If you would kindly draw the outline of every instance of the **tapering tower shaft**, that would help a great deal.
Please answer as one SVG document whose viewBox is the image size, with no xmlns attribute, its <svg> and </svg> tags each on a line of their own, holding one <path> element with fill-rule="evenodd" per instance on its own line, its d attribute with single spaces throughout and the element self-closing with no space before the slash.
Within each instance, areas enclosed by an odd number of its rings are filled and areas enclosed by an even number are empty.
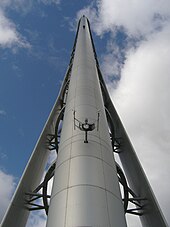
<svg viewBox="0 0 170 227">
<path fill-rule="evenodd" d="M 58 226 L 62 227 L 73 226 L 102 226 L 109 227 L 114 226 L 125 227 L 126 225 L 124 210 L 118 182 L 116 167 L 113 155 L 109 132 L 99 80 L 93 48 L 87 18 L 83 16 L 80 21 L 74 57 L 64 115 L 58 155 L 56 163 L 56 166 L 47 223 L 47 227 L 54 227 Z"/>
</svg>

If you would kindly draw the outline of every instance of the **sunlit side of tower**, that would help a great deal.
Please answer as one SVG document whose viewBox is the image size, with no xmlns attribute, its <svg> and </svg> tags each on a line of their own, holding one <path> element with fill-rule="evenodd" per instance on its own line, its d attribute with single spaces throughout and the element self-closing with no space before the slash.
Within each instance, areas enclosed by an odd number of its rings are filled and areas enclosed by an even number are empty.
<svg viewBox="0 0 170 227">
<path fill-rule="evenodd" d="M 23 227 L 26 225 L 28 217 L 30 211 L 44 209 L 47 215 L 47 227 L 95 227 L 99 226 L 104 227 L 127 227 L 125 214 L 127 213 L 140 216 L 143 227 L 166 227 L 167 225 L 155 198 L 142 168 L 120 120 L 110 98 L 100 70 L 90 29 L 90 23 L 84 15 L 79 22 L 77 32 L 69 66 L 64 79 L 58 98 L 50 115 L 24 172 L 10 205 L 2 222 L 0 227 L 13 227 L 11 226 Z M 55 162 L 51 164 L 42 182 L 41 179 L 43 175 L 50 150 L 56 150 L 57 158 Z M 54 180 L 51 195 L 47 195 L 48 182 L 54 175 Z M 118 153 L 123 167 L 123 171 L 115 161 L 113 153 Z M 130 203 L 134 205 L 133 209 L 128 207 Z M 123 185 L 121 194 L 119 184 Z M 42 199 L 43 205 L 39 204 L 39 199 Z"/>
</svg>

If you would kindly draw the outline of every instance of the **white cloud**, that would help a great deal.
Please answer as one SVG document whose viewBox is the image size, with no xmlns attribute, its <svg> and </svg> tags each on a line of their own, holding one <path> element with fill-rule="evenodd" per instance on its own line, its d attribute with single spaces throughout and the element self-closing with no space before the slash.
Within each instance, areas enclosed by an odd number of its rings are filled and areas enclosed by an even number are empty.
<svg viewBox="0 0 170 227">
<path fill-rule="evenodd" d="M 18 36 L 16 30 L 14 26 L 4 15 L 2 11 L 0 11 L 0 45 L 3 46 L 11 45 L 13 43 L 17 43 L 18 41 Z"/>
<path fill-rule="evenodd" d="M 98 34 L 102 34 L 103 32 L 110 31 L 114 30 L 116 26 L 122 27 L 126 30 L 129 35 L 136 36 L 142 36 L 155 31 L 155 29 L 160 29 L 169 16 L 170 12 L 169 1 L 167 0 L 163 0 L 155 2 L 155 0 L 146 0 L 142 1 L 136 0 L 129 0 L 125 1 L 121 0 L 115 0 L 114 2 L 110 0 L 98 0 L 95 8 L 94 6 L 94 2 L 89 5 L 78 12 L 78 16 L 85 14 L 92 22 L 95 26 L 93 28 Z"/>
<path fill-rule="evenodd" d="M 103 27 L 103 30 L 110 29 L 110 27 L 115 25 L 119 26 L 123 26 L 130 34 L 134 35 L 143 34 L 141 35 L 147 34 L 153 31 L 157 28 L 163 23 L 164 19 L 168 17 L 170 12 L 169 4 L 169 0 L 156 1 L 152 0 L 143 1 L 135 0 L 122 1 L 116 0 L 113 5 L 111 0 L 105 0 L 99 2 L 100 15 Z"/>
<path fill-rule="evenodd" d="M 170 145 L 170 108 L 169 104 L 170 96 L 169 88 L 170 78 L 170 69 L 169 67 L 170 51 L 169 43 L 170 27 L 166 26 L 163 30 L 142 43 L 139 48 L 134 51 L 130 52 L 122 70 L 122 76 L 118 88 L 113 92 L 112 96 L 115 104 L 120 114 L 135 147 L 138 155 L 142 163 L 165 214 L 170 224 L 170 220 L 168 206 L 170 202 L 168 188 L 170 187 L 169 178 L 169 167 L 170 155 L 169 151 Z M 161 180 L 161 188 L 157 185 Z"/>
<path fill-rule="evenodd" d="M 14 52 L 16 47 L 25 48 L 30 48 L 31 46 L 24 36 L 23 37 L 16 25 L 14 21 L 10 20 L 10 19 L 7 14 L 7 10 L 14 10 L 18 12 L 19 13 L 25 14 L 29 12 L 32 8 L 34 4 L 34 0 L 1 0 L 0 3 L 0 48 L 13 48 Z M 59 5 L 60 1 L 61 0 L 38 0 L 38 2 L 47 5 L 55 4 L 53 5 Z"/>
<path fill-rule="evenodd" d="M 46 217 L 44 213 L 40 211 L 41 212 L 33 211 L 32 211 L 28 220 L 26 227 L 35 227 L 33 226 L 40 227 L 45 227 L 46 225 Z"/>
<path fill-rule="evenodd" d="M 29 43 L 25 40 L 25 38 L 21 36 L 17 30 L 17 29 L 14 23 L 9 19 L 5 16 L 5 12 L 2 9 L 0 4 L 0 47 L 12 47 L 17 46 L 21 47 L 28 48 L 30 47 Z"/>
<path fill-rule="evenodd" d="M 107 41 L 106 53 L 101 56 L 101 66 L 103 73 L 105 76 L 105 80 L 109 87 L 110 81 L 112 81 L 111 85 L 111 89 L 113 89 L 113 85 L 115 88 L 117 85 L 117 83 L 120 79 L 121 74 L 121 70 L 123 66 L 124 60 L 126 53 L 126 49 L 128 48 L 122 48 L 116 44 L 115 39 L 112 34 L 112 38 L 111 39 Z"/>
<path fill-rule="evenodd" d="M 2 218 L 5 212 L 5 211 L 7 208 L 11 199 L 11 197 L 14 191 L 16 185 L 15 182 L 15 178 L 11 175 L 7 174 L 1 170 L 0 171 L 0 196 L 1 200 L 0 213 L 0 222 Z"/>
</svg>

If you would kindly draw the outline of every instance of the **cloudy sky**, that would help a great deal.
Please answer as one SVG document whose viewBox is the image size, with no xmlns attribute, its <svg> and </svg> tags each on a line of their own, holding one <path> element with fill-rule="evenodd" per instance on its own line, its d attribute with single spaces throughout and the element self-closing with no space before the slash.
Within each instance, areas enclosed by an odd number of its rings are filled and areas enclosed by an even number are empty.
<svg viewBox="0 0 170 227">
<path fill-rule="evenodd" d="M 0 0 L 0 122 L 0 186 L 0 221 L 4 213 L 20 177 L 57 96 L 63 77 L 67 67 L 75 35 L 76 24 L 79 17 L 85 14 L 90 20 L 95 44 L 101 68 L 111 96 L 149 180 L 163 212 L 170 226 L 170 217 L 169 213 L 170 199 L 169 187 L 170 164 L 170 91 L 169 87 L 170 81 L 170 0 L 100 0 L 96 1 L 80 0 L 69 1 L 59 0 Z M 44 214 L 38 212 L 38 215 L 32 214 L 27 227 L 34 226 L 41 227 L 45 226 Z M 140 226 L 137 220 L 129 219 L 129 226 Z"/>
</svg>

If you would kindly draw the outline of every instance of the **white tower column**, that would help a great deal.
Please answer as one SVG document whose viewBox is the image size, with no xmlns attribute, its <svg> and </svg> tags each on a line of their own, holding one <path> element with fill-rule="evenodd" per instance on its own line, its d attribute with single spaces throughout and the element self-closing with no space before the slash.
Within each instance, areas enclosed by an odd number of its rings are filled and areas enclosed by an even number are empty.
<svg viewBox="0 0 170 227">
<path fill-rule="evenodd" d="M 86 17 L 83 16 L 80 22 L 73 64 L 65 110 L 60 141 L 58 157 L 57 157 L 55 173 L 47 223 L 47 227 L 95 227 L 125 227 L 126 225 L 124 210 L 118 182 L 116 167 L 113 154 L 103 100 L 97 72 L 95 59 L 91 41 L 89 29 Z M 92 131 L 87 131 L 87 140 L 85 137 L 86 132 L 82 130 L 82 123 L 85 123 L 84 128 L 92 126 Z"/>
</svg>

